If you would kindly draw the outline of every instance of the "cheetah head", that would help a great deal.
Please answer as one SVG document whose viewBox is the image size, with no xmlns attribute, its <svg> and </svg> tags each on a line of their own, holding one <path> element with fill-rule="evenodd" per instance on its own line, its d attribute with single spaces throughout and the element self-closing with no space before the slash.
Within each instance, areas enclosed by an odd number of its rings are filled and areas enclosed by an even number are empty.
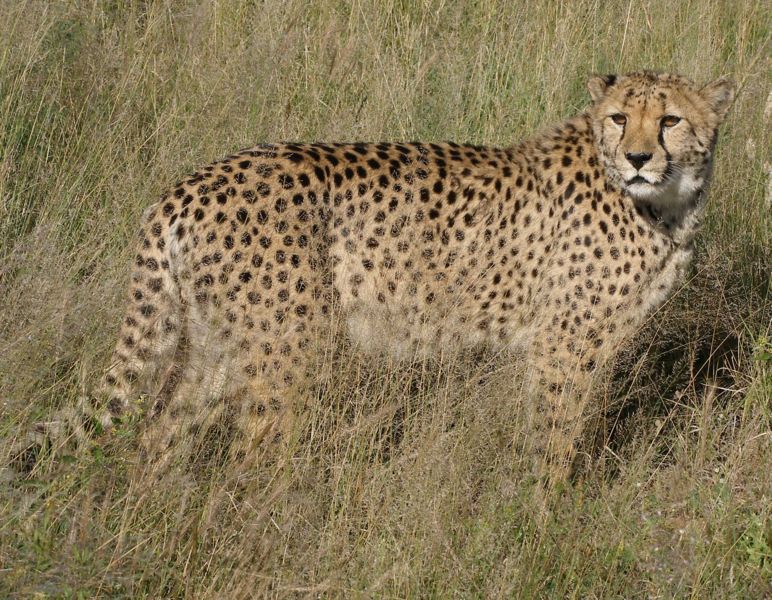
<svg viewBox="0 0 772 600">
<path fill-rule="evenodd" d="M 632 197 L 666 209 L 676 204 L 690 202 L 705 188 L 710 176 L 712 152 L 717 138 L 717 131 L 734 98 L 734 84 L 723 77 L 701 88 L 681 76 L 644 71 L 621 76 L 594 76 L 587 84 L 593 103 L 590 110 L 596 144 L 608 176 L 622 191 Z"/>
</svg>

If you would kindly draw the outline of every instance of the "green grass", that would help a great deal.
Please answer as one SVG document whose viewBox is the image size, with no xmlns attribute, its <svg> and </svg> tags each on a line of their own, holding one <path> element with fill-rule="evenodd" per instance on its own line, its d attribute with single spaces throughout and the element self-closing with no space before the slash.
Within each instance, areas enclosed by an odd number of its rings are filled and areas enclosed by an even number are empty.
<svg viewBox="0 0 772 600">
<path fill-rule="evenodd" d="M 120 317 L 134 231 L 143 209 L 180 176 L 226 153 L 266 140 L 426 139 L 505 145 L 581 109 L 588 100 L 584 85 L 589 74 L 651 68 L 677 71 L 702 82 L 726 73 L 738 80 L 739 94 L 719 141 L 709 212 L 689 279 L 620 357 L 614 374 L 596 388 L 598 424 L 583 443 L 585 461 L 575 482 L 550 499 L 554 509 L 544 522 L 535 518 L 522 445 L 527 436 L 515 367 L 494 358 L 453 357 L 396 367 L 363 359 L 343 347 L 321 374 L 314 407 L 301 423 L 285 469 L 269 464 L 235 486 L 227 466 L 204 461 L 194 473 L 154 479 L 139 456 L 136 428 L 126 428 L 102 446 L 44 461 L 29 479 L 16 479 L 6 470 L 0 483 L 0 596 L 21 598 L 164 597 L 350 597 L 759 598 L 772 595 L 772 445 L 771 441 L 772 337 L 769 275 L 772 264 L 772 164 L 770 46 L 772 14 L 761 0 L 617 2 L 467 2 L 446 0 L 202 2 L 175 0 L 62 2 L 0 1 L 0 433 L 3 458 L 28 427 L 92 388 L 106 365 Z"/>
</svg>

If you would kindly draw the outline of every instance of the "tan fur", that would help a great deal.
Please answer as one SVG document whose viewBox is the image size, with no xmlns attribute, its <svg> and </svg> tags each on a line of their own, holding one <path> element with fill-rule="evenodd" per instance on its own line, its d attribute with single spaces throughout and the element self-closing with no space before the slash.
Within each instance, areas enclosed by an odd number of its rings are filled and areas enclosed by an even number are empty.
<svg viewBox="0 0 772 600">
<path fill-rule="evenodd" d="M 274 144 L 247 149 L 201 170 L 171 189 L 144 217 L 131 281 L 128 308 L 100 401 L 104 424 L 127 415 L 150 373 L 168 365 L 182 335 L 189 350 L 183 378 L 171 401 L 161 412 L 164 445 L 227 417 L 236 424 L 237 451 L 248 456 L 266 435 L 273 436 L 304 401 L 297 396 L 340 313 L 354 342 L 365 351 L 405 356 L 430 353 L 439 348 L 484 345 L 526 356 L 536 383 L 534 437 L 541 470 L 562 478 L 580 428 L 590 379 L 633 333 L 648 313 L 662 303 L 689 263 L 693 236 L 703 207 L 717 129 L 731 101 L 731 85 L 722 80 L 702 91 L 682 77 L 644 72 L 613 78 L 594 78 L 589 85 L 594 102 L 587 111 L 516 146 L 506 149 L 449 144 Z M 638 173 L 650 183 L 627 184 L 636 171 L 625 157 L 630 151 L 653 155 Z M 665 114 L 682 118 L 678 125 L 662 129 Z M 610 118 L 619 113 L 627 119 L 623 129 Z"/>
</svg>

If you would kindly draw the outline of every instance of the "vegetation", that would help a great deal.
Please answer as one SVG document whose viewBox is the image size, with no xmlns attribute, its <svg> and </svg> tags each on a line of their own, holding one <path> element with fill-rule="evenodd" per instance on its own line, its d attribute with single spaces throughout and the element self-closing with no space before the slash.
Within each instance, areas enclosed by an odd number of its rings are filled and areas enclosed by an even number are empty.
<svg viewBox="0 0 772 600">
<path fill-rule="evenodd" d="M 106 365 L 120 318 L 134 233 L 141 213 L 163 190 L 197 166 L 256 142 L 282 140 L 455 140 L 504 146 L 580 110 L 588 100 L 584 85 L 591 72 L 622 72 L 646 67 L 676 71 L 701 81 L 730 73 L 740 90 L 719 144 L 709 211 L 692 272 L 684 286 L 647 324 L 596 391 L 598 408 L 576 480 L 550 497 L 550 515 L 536 516 L 521 446 L 527 435 L 516 366 L 494 356 L 450 357 L 407 365 L 373 364 L 340 344 L 337 358 L 322 366 L 311 412 L 298 425 L 297 442 L 275 461 L 237 482 L 216 459 L 155 479 L 138 450 L 138 424 L 93 447 L 50 452 L 26 479 L 5 468 L 0 483 L 0 596 L 14 598 L 432 597 L 741 598 L 772 597 L 772 312 L 769 276 L 772 263 L 772 91 L 769 6 L 760 0 L 470 2 L 450 0 L 348 2 L 147 0 L 6 0 L 0 2 L 0 451 L 4 462 L 29 428 L 92 389 Z"/>
</svg>

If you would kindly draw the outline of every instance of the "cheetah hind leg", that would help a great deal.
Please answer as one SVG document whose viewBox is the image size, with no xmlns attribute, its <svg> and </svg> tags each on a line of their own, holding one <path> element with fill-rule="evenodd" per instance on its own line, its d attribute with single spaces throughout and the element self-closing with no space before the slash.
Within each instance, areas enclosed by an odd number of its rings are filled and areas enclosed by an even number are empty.
<svg viewBox="0 0 772 600">
<path fill-rule="evenodd" d="M 297 385 L 277 382 L 275 376 L 253 381 L 239 392 L 237 406 L 237 435 L 230 449 L 231 461 L 239 471 L 247 471 L 257 466 L 257 463 L 273 463 L 284 458 L 292 441 L 297 415 L 302 410 L 304 391 Z"/>
<path fill-rule="evenodd" d="M 227 451 L 228 472 L 235 477 L 254 472 L 256 468 L 271 465 L 281 470 L 295 440 L 296 418 L 304 408 L 308 392 L 315 345 L 314 338 L 319 333 L 314 326 L 314 311 L 305 306 L 296 308 L 292 319 L 276 320 L 272 327 L 268 325 L 271 321 L 258 311 L 245 313 L 241 336 L 231 341 L 230 358 L 222 371 L 222 377 L 228 384 L 229 389 L 204 410 L 205 421 L 194 422 L 193 433 L 204 436 L 205 443 L 200 445 L 205 456 L 211 452 L 207 448 L 222 432 L 227 437 L 220 446 Z M 257 322 L 262 323 L 260 328 L 252 327 Z M 215 419 L 207 415 L 217 413 Z M 221 332 L 214 337 L 221 338 Z"/>
<path fill-rule="evenodd" d="M 147 465 L 158 478 L 176 466 L 187 472 L 201 473 L 210 468 L 220 469 L 227 463 L 230 474 L 237 476 L 284 455 L 283 450 L 291 437 L 297 396 L 293 386 L 279 385 L 269 377 L 256 377 L 246 383 L 240 382 L 236 389 L 224 383 L 233 377 L 232 361 L 222 361 L 207 369 L 195 368 L 193 361 L 169 404 L 160 413 L 157 420 L 150 420 L 141 444 L 148 458 Z"/>
<path fill-rule="evenodd" d="M 196 445 L 200 443 L 201 433 L 209 431 L 227 417 L 226 404 L 223 399 L 227 395 L 226 382 L 228 367 L 222 354 L 213 355 L 206 350 L 212 346 L 192 329 L 189 333 L 190 339 L 179 382 L 168 401 L 155 402 L 139 443 L 146 459 L 146 465 L 159 477 L 180 460 L 189 459 L 195 454 Z"/>
</svg>

